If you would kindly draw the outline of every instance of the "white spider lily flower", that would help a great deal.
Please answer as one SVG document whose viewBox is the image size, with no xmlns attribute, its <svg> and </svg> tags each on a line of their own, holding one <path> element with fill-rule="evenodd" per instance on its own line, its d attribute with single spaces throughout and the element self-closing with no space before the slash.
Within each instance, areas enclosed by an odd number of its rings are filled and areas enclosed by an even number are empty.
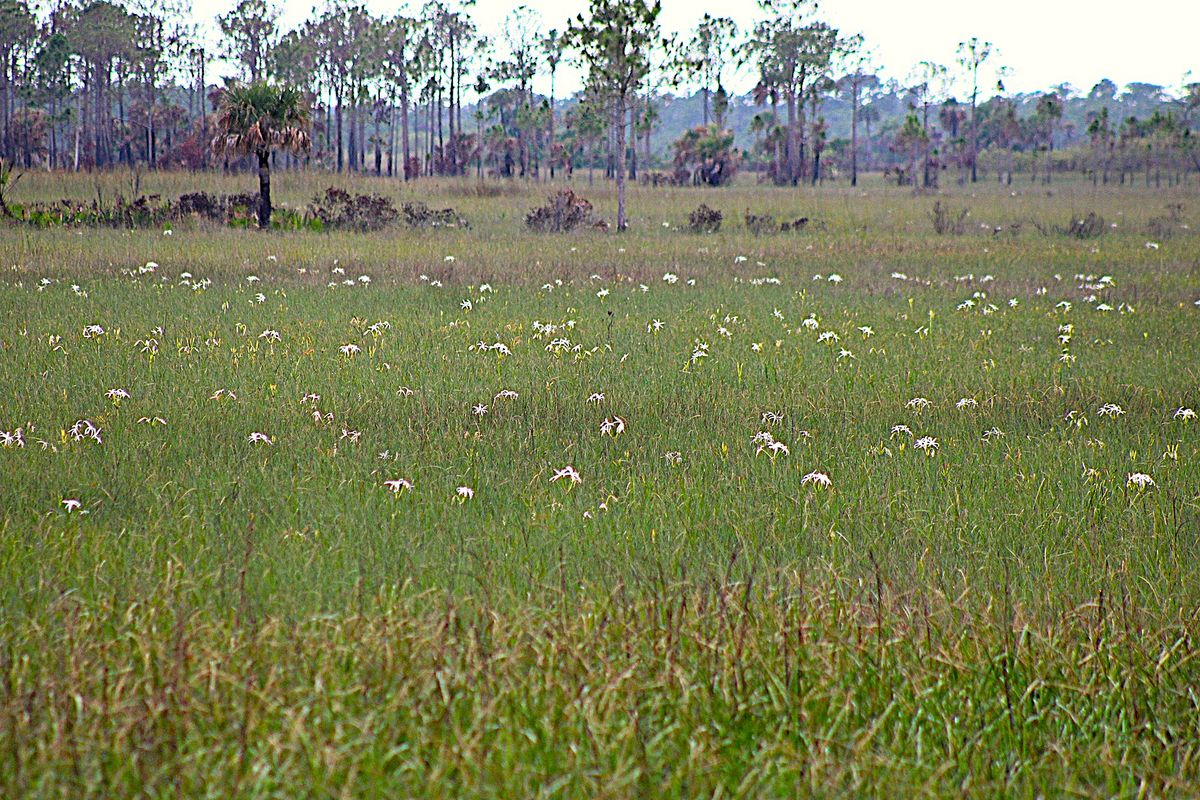
<svg viewBox="0 0 1200 800">
<path fill-rule="evenodd" d="M 82 334 L 84 339 L 98 338 L 105 335 L 106 331 L 103 327 L 97 324 L 92 324 L 84 327 Z"/>
<path fill-rule="evenodd" d="M 122 388 L 109 389 L 105 394 L 106 398 L 117 403 L 121 400 L 130 398 L 129 392 Z"/>
<path fill-rule="evenodd" d="M 412 397 L 414 394 L 414 390 L 407 386 L 402 386 L 396 392 L 397 396 L 404 397 Z"/>
<path fill-rule="evenodd" d="M 501 391 L 494 396 L 494 401 L 505 400 L 515 400 L 519 397 L 518 393 L 512 390 L 506 390 Z"/>
<path fill-rule="evenodd" d="M 1144 490 L 1156 486 L 1156 483 L 1150 475 L 1139 472 L 1127 473 L 1127 487 L 1135 488 L 1139 490 Z"/>
<path fill-rule="evenodd" d="M 859 326 L 857 329 L 862 335 L 864 339 L 874 335 L 873 327 L 869 326 Z"/>
<path fill-rule="evenodd" d="M 596 292 L 596 296 L 601 299 L 606 298 L 610 293 L 607 288 L 602 288 Z"/>
<path fill-rule="evenodd" d="M 827 281 L 831 283 L 838 284 L 843 281 L 842 275 L 835 273 L 833 273 L 828 276 Z"/>
<path fill-rule="evenodd" d="M 906 402 L 906 407 L 917 412 L 927 409 L 933 405 L 927 398 L 921 397 L 915 397 Z"/>
<path fill-rule="evenodd" d="M 345 357 L 349 358 L 361 352 L 361 348 L 357 344 L 349 343 L 339 347 L 339 352 Z"/>
<path fill-rule="evenodd" d="M 167 426 L 167 421 L 163 418 L 159 416 L 149 417 L 151 416 L 144 416 L 138 418 L 136 421 L 137 424 L 145 424 L 153 426 L 158 425 Z"/>
<path fill-rule="evenodd" d="M 356 430 L 352 430 L 342 427 L 340 437 L 339 435 L 339 440 L 348 440 L 352 443 L 357 443 L 361 437 L 361 432 Z"/>
<path fill-rule="evenodd" d="M 569 465 L 561 469 L 556 470 L 550 480 L 550 482 L 557 482 L 561 480 L 566 480 L 570 486 L 581 484 L 582 479 L 578 471 L 573 466 Z"/>
<path fill-rule="evenodd" d="M 266 329 L 259 334 L 258 338 L 261 340 L 265 340 L 269 342 L 278 342 L 282 340 L 279 331 L 272 329 Z"/>
<path fill-rule="evenodd" d="M 668 272 L 663 274 L 662 280 L 670 285 L 672 285 L 678 282 L 678 276 L 674 273 Z"/>
<path fill-rule="evenodd" d="M 1192 408 L 1184 407 L 1180 407 L 1175 412 L 1172 419 L 1183 421 L 1187 421 L 1195 419 L 1197 417 L 1197 413 Z"/>
<path fill-rule="evenodd" d="M 480 403 L 481 404 L 475 404 L 472 408 L 472 414 L 477 417 L 481 417 L 485 416 L 488 412 L 488 406 L 484 404 Z"/>
<path fill-rule="evenodd" d="M 256 293 L 253 298 L 251 302 L 257 304 L 261 304 L 265 303 L 266 298 L 265 294 L 261 293 Z"/>
<path fill-rule="evenodd" d="M 907 425 L 901 424 L 892 426 L 890 434 L 891 439 L 903 434 L 907 434 L 910 438 L 914 436 L 912 430 Z"/>
<path fill-rule="evenodd" d="M 993 426 L 993 427 L 983 432 L 982 437 L 984 441 L 993 441 L 996 439 L 1004 437 L 1005 433 L 997 427 Z"/>
<path fill-rule="evenodd" d="M 956 403 L 956 408 L 962 410 L 978 408 L 978 402 L 974 398 L 968 397 L 962 397 Z"/>
<path fill-rule="evenodd" d="M 15 447 L 18 448 L 24 448 L 25 444 L 23 436 L 23 431 L 20 427 L 13 431 L 0 431 L 0 447 L 7 448 Z"/>
<path fill-rule="evenodd" d="M 273 445 L 273 441 L 266 434 L 259 432 L 252 432 L 247 438 L 247 443 L 254 444 L 265 444 L 269 446 Z"/>
<path fill-rule="evenodd" d="M 601 392 L 591 394 L 586 401 L 589 404 L 593 404 L 598 405 L 602 403 L 605 399 L 605 393 Z"/>
<path fill-rule="evenodd" d="M 819 328 L 820 324 L 814 313 L 801 322 L 801 324 L 804 328 L 811 330 L 815 330 Z"/>
<path fill-rule="evenodd" d="M 464 299 L 460 304 L 460 308 L 464 311 L 471 311 L 473 308 L 473 302 L 469 299 Z"/>
<path fill-rule="evenodd" d="M 626 427 L 626 423 L 624 419 L 619 416 L 615 416 L 605 419 L 600 428 L 601 434 L 610 436 L 614 438 L 623 433 Z"/>
<path fill-rule="evenodd" d="M 89 420 L 85 419 L 81 419 L 76 421 L 68 431 L 68 433 L 74 441 L 81 441 L 84 439 L 89 438 L 102 445 L 102 429 L 95 425 Z"/>
<path fill-rule="evenodd" d="M 767 445 L 767 448 L 774 454 L 790 455 L 790 450 L 786 444 L 777 440 Z"/>
<path fill-rule="evenodd" d="M 472 500 L 476 492 L 470 487 L 465 485 L 456 487 L 456 497 L 461 501 Z"/>
<path fill-rule="evenodd" d="M 857 359 L 851 351 L 844 348 L 840 348 L 837 359 L 840 360 Z"/>
<path fill-rule="evenodd" d="M 61 501 L 66 513 L 70 513 L 81 509 L 82 505 L 78 499 L 68 498 Z"/>
<path fill-rule="evenodd" d="M 806 485 L 810 484 L 815 487 L 828 488 L 832 488 L 832 482 L 830 478 L 826 473 L 818 471 L 813 471 L 803 476 L 801 480 L 801 485 Z"/>
<path fill-rule="evenodd" d="M 682 454 L 678 451 L 669 451 L 664 454 L 664 458 L 668 464 L 675 465 L 681 464 L 683 460 Z"/>
<path fill-rule="evenodd" d="M 1125 414 L 1124 410 L 1119 405 L 1111 403 L 1104 403 L 1097 411 L 1097 416 L 1106 416 L 1115 418 Z"/>
<path fill-rule="evenodd" d="M 405 478 L 396 478 L 383 481 L 383 486 L 395 494 L 399 494 L 403 491 L 412 491 L 415 485 L 409 480 Z"/>
<path fill-rule="evenodd" d="M 763 411 L 760 417 L 763 424 L 777 424 L 783 421 L 784 415 L 782 412 L 778 413 L 770 411 Z"/>
<path fill-rule="evenodd" d="M 232 390 L 221 388 L 216 390 L 213 394 L 209 396 L 209 399 L 218 401 L 226 398 L 230 400 L 237 400 L 237 395 Z"/>
<path fill-rule="evenodd" d="M 931 436 L 925 436 L 915 441 L 914 447 L 919 450 L 925 451 L 927 455 L 932 456 L 938 450 L 940 446 L 937 439 Z"/>
</svg>

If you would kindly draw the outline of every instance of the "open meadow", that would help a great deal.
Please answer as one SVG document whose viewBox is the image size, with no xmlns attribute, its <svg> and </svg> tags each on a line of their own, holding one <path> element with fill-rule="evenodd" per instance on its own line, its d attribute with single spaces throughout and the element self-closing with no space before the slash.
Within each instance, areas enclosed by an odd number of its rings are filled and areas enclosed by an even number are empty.
<svg viewBox="0 0 1200 800">
<path fill-rule="evenodd" d="M 469 229 L 263 233 L 192 222 L 158 230 L 0 227 L 0 797 L 395 797 L 1200 796 L 1200 204 L 1194 190 L 982 183 L 927 197 L 869 180 L 861 188 L 630 189 L 630 231 L 536 234 L 522 220 L 552 186 L 345 178 L 278 171 L 276 200 L 297 209 L 330 183 L 458 210 Z M 27 174 L 9 201 L 132 196 L 131 178 Z M 142 174 L 140 192 L 248 191 L 251 176 Z M 616 203 L 610 186 L 577 170 L 573 187 L 611 221 Z M 751 234 L 744 213 L 811 219 L 801 232 Z M 960 234 L 934 234 L 933 203 L 970 211 Z M 688 214 L 702 202 L 725 213 L 719 233 L 689 233 Z M 1085 236 L 1059 231 L 1092 212 L 1103 224 Z"/>
</svg>

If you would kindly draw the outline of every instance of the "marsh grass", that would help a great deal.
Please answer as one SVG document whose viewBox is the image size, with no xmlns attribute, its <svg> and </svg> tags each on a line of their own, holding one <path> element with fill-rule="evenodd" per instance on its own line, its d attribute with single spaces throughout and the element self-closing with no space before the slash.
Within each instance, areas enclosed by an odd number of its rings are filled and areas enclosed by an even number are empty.
<svg viewBox="0 0 1200 800">
<path fill-rule="evenodd" d="M 964 236 L 933 237 L 927 199 L 870 186 L 866 198 L 843 191 L 636 191 L 630 207 L 643 215 L 631 234 L 534 235 L 520 221 L 546 187 L 476 190 L 469 184 L 400 185 L 362 180 L 355 190 L 400 192 L 466 213 L 471 231 L 263 234 L 185 226 L 171 232 L 3 230 L 0 252 L 0 431 L 22 428 L 25 446 L 0 449 L 0 795 L 16 797 L 533 796 L 1179 796 L 1197 793 L 1196 609 L 1200 607 L 1200 422 L 1175 418 L 1176 408 L 1200 406 L 1200 244 L 1189 228 L 1151 248 L 1143 228 L 1165 199 L 1056 186 L 1056 194 L 958 193 L 975 220 L 1063 219 L 1083 207 L 1124 225 L 1094 240 L 968 227 Z M 826 220 L 824 229 L 756 238 L 736 225 L 710 236 L 680 230 L 700 199 L 739 221 L 743 207 Z M 283 175 L 284 201 L 327 186 L 327 178 Z M 757 454 L 753 437 L 764 429 L 791 448 L 788 455 Z M 82 184 L 42 177 L 19 186 L 51 196 Z M 181 190 L 196 178 L 154 174 L 142 190 Z M 102 444 L 67 433 L 85 417 L 103 429 Z M 549 479 L 568 463 L 584 477 L 573 489 Z M 240 178 L 207 175 L 203 188 L 230 191 Z M 629 423 L 618 437 L 599 433 L 611 414 Z M 393 495 L 384 480 L 411 479 L 414 490 Z M 803 482 L 815 470 L 831 476 L 831 490 Z M 913 448 L 925 434 L 940 442 L 935 456 Z M 1130 486 L 1133 471 L 1153 476 L 1153 488 Z M 476 348 L 501 341 L 511 355 Z"/>
</svg>

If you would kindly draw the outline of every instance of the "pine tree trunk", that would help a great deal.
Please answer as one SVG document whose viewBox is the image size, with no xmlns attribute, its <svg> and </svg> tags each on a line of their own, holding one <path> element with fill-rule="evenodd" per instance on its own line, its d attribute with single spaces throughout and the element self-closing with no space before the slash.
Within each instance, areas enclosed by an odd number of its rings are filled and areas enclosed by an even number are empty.
<svg viewBox="0 0 1200 800">
<path fill-rule="evenodd" d="M 626 210 L 625 164 L 626 156 L 626 119 L 627 113 L 626 98 L 622 96 L 618 99 L 616 142 L 617 157 L 615 166 L 618 197 L 617 230 L 621 233 L 627 229 Z"/>
<path fill-rule="evenodd" d="M 852 93 L 851 147 L 851 179 L 850 184 L 853 188 L 857 186 L 858 165 L 857 158 L 858 153 L 857 138 L 859 95 L 857 80 Z"/>
</svg>

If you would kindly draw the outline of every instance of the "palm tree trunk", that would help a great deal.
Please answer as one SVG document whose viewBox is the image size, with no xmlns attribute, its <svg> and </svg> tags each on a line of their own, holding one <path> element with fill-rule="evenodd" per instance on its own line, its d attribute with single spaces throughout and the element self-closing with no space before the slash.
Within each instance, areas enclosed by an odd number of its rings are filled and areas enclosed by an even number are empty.
<svg viewBox="0 0 1200 800">
<path fill-rule="evenodd" d="M 270 178 L 270 167 L 269 150 L 261 147 L 257 152 L 259 168 L 259 189 L 260 197 L 258 213 L 258 221 L 260 229 L 265 230 L 269 229 L 270 216 L 272 212 Z"/>
</svg>

